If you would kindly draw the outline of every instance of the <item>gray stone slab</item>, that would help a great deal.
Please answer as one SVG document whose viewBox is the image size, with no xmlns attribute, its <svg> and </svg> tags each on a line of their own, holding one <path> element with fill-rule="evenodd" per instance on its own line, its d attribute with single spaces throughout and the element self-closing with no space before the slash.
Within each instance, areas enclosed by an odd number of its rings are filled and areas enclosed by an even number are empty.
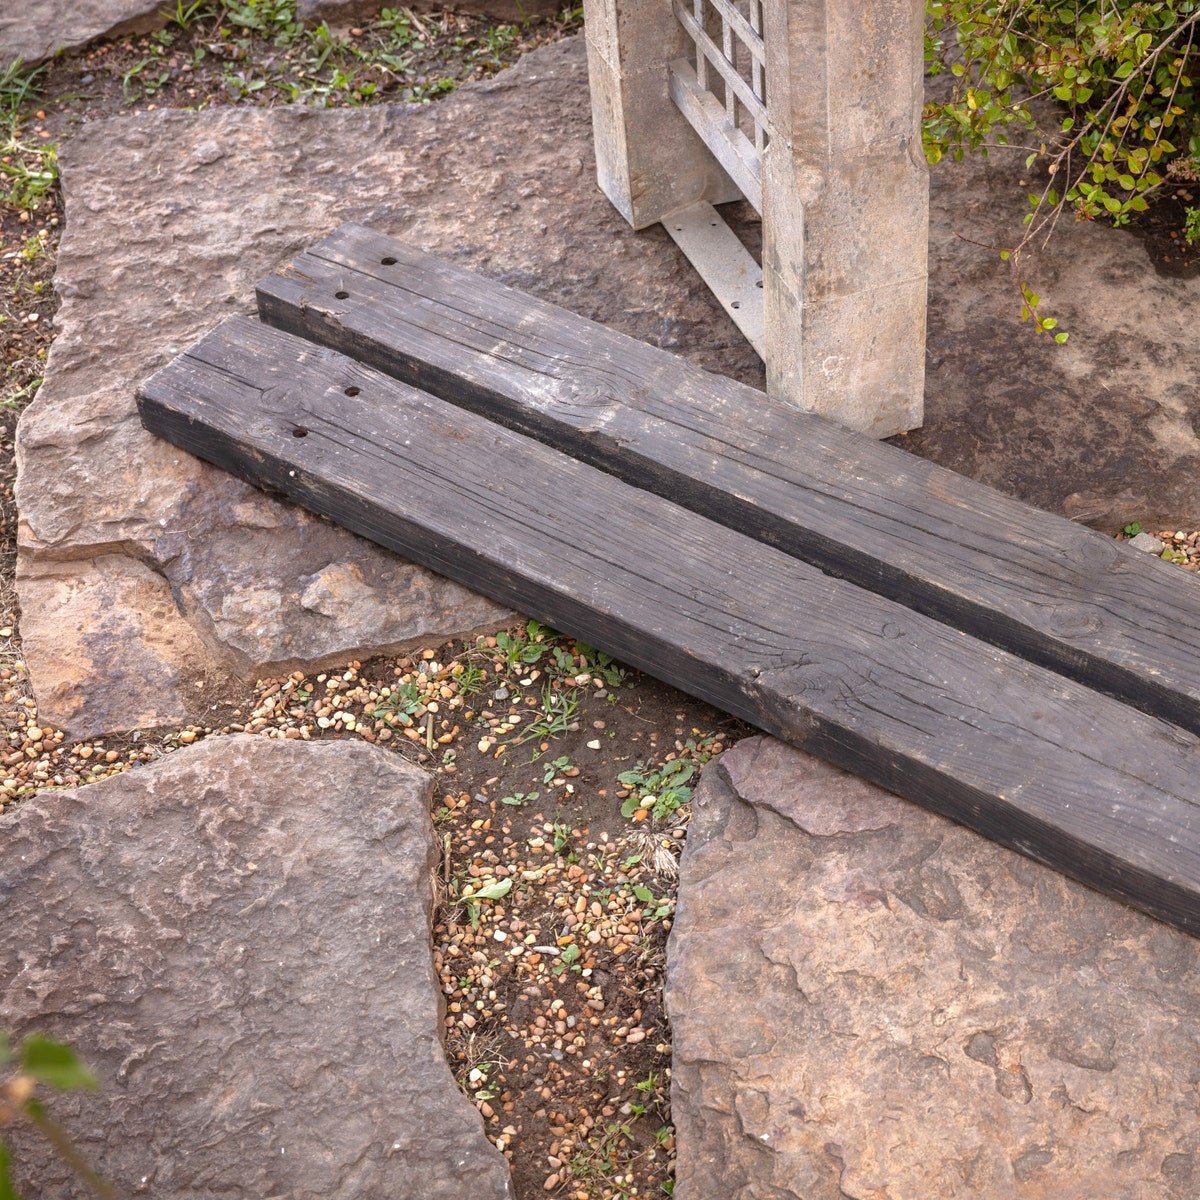
<svg viewBox="0 0 1200 1200">
<path fill-rule="evenodd" d="M 0 1025 L 20 1037 L 34 1029 L 76 1045 L 104 1084 L 96 1095 L 56 1097 L 52 1108 L 92 1163 L 121 1195 L 190 1200 L 224 1195 L 322 1200 L 486 1200 L 511 1196 L 507 1163 L 485 1138 L 481 1118 L 455 1085 L 440 1044 L 442 1000 L 430 944 L 436 842 L 428 811 L 430 779 L 395 755 L 355 742 L 303 743 L 245 736 L 207 741 L 86 789 L 42 793 L 0 816 Z M 22 1196 L 62 1199 L 90 1195 L 40 1141 L 10 1130 Z"/>
<path fill-rule="evenodd" d="M 1200 1076 L 1200 942 L 1065 879 L 1058 874 L 769 738 L 745 740 L 706 769 L 697 796 L 681 872 L 679 910 L 668 949 L 667 1000 L 673 1031 L 672 1103 L 677 1135 L 678 1200 L 1192 1200 L 1200 1188 L 1200 1124 L 1195 1115 Z"/>
<path fill-rule="evenodd" d="M 21 423 L 18 435 L 22 633 L 43 720 L 78 734 L 190 719 L 210 684 L 289 666 L 328 663 L 461 633 L 500 619 L 500 610 L 345 533 L 280 506 L 145 435 L 135 417 L 134 390 L 141 379 L 231 312 L 251 309 L 253 281 L 345 220 L 355 219 L 745 381 L 762 385 L 762 364 L 661 228 L 633 233 L 596 187 L 583 41 L 575 39 L 537 50 L 512 69 L 433 106 L 323 112 L 288 108 L 150 113 L 88 125 L 62 152 L 66 221 L 57 284 L 63 300 L 45 385 Z M 1044 507 L 1116 527 L 1134 518 L 1154 528 L 1200 524 L 1200 453 L 1192 432 L 1200 351 L 1191 329 L 1199 283 L 1157 276 L 1134 238 L 1088 225 L 1062 225 L 1053 283 L 1041 289 L 1075 336 L 1064 349 L 1034 340 L 1017 318 L 1017 295 L 993 258 L 958 235 L 1006 237 L 1019 226 L 1024 194 L 1007 166 L 972 162 L 934 173 L 927 426 L 905 446 Z M 758 227 L 741 222 L 741 233 L 753 244 Z"/>
<path fill-rule="evenodd" d="M 0 9 L 0 71 L 19 59 L 26 63 L 39 62 L 58 51 L 77 48 L 108 34 L 152 28 L 160 22 L 155 19 L 156 12 L 164 7 L 163 0 L 8 0 Z"/>
</svg>

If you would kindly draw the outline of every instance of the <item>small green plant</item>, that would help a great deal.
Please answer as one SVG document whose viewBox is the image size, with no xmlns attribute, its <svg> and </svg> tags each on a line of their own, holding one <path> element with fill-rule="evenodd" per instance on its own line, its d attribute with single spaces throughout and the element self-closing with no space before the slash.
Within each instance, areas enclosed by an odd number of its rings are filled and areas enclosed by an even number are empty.
<svg viewBox="0 0 1200 1200">
<path fill-rule="evenodd" d="M 18 59 L 0 73 L 0 198 L 0 204 L 21 211 L 36 210 L 53 191 L 58 181 L 57 149 L 52 143 L 24 138 L 22 114 L 33 108 L 39 97 L 39 81 L 45 70 L 44 66 L 27 71 Z"/>
<path fill-rule="evenodd" d="M 45 65 L 27 70 L 21 60 L 17 59 L 0 72 L 0 116 L 9 122 L 23 109 L 31 105 L 38 97 L 38 81 L 46 69 Z"/>
<path fill-rule="evenodd" d="M 529 621 L 524 629 L 512 632 L 504 631 L 496 635 L 497 648 L 505 660 L 505 665 L 510 669 L 522 666 L 530 666 L 538 663 L 549 648 L 548 642 L 553 633 L 535 621 Z"/>
<path fill-rule="evenodd" d="M 671 901 L 666 899 L 660 900 L 656 898 L 651 890 L 643 885 L 635 885 L 632 889 L 634 896 L 643 906 L 642 918 L 647 922 L 661 921 L 671 916 L 673 912 L 673 905 Z"/>
<path fill-rule="evenodd" d="M 501 899 L 509 894 L 513 885 L 511 877 L 484 886 L 463 897 L 463 901 L 468 913 L 469 920 L 474 929 L 478 929 L 480 925 L 481 909 L 481 902 Z"/>
<path fill-rule="evenodd" d="M 581 949 L 577 944 L 571 943 L 563 949 L 562 953 L 555 962 L 553 968 L 554 973 L 562 975 L 569 971 L 576 973 L 581 972 L 581 966 L 578 961 L 581 957 Z"/>
<path fill-rule="evenodd" d="M 529 721 L 514 740 L 514 744 L 519 745 L 532 741 L 540 741 L 559 736 L 572 730 L 576 723 L 579 701 L 577 689 L 557 690 L 549 683 L 542 688 L 540 713 Z"/>
<path fill-rule="evenodd" d="M 1188 245 L 1193 246 L 1200 242 L 1200 207 L 1188 207 L 1185 212 L 1184 236 Z"/>
<path fill-rule="evenodd" d="M 402 725 L 411 725 L 413 716 L 423 707 L 423 699 L 417 684 L 410 680 L 402 680 L 382 690 L 380 699 L 376 701 L 371 712 L 364 714 L 369 716 L 380 717 Z"/>
<path fill-rule="evenodd" d="M 572 764 L 568 756 L 563 755 L 543 765 L 543 785 L 549 785 L 557 777 L 573 769 Z"/>
<path fill-rule="evenodd" d="M 190 4 L 183 0 L 177 0 L 174 8 L 165 8 L 161 11 L 170 26 L 174 26 L 187 33 L 199 22 L 208 19 L 214 19 L 216 14 L 211 5 L 205 0 L 194 0 Z"/>
<path fill-rule="evenodd" d="M 45 1087 L 61 1092 L 95 1091 L 100 1086 L 94 1075 L 72 1048 L 37 1034 L 30 1034 L 15 1051 L 7 1035 L 0 1033 L 0 1070 L 9 1073 L 0 1085 L 0 1130 L 18 1123 L 28 1124 L 38 1131 L 95 1195 L 107 1200 L 116 1200 L 116 1192 L 88 1164 L 63 1128 L 51 1117 L 38 1091 Z M 19 1200 L 11 1177 L 11 1157 L 6 1145 L 0 1139 L 0 1200 Z"/>
<path fill-rule="evenodd" d="M 621 810 L 623 817 L 631 817 L 640 809 L 648 810 L 655 821 L 665 820 L 692 799 L 693 790 L 689 783 L 696 771 L 695 763 L 683 758 L 677 758 L 657 766 L 639 762 L 633 769 L 619 774 L 618 780 L 630 793 L 623 801 Z"/>
<path fill-rule="evenodd" d="M 555 822 L 553 826 L 553 838 L 552 845 L 555 853 L 561 855 L 570 845 L 571 832 L 570 826 L 563 822 Z M 574 858 L 573 852 L 569 857 Z"/>
<path fill-rule="evenodd" d="M 1142 527 L 1139 522 L 1131 522 L 1123 527 L 1122 533 L 1128 538 L 1135 537 L 1142 532 Z"/>
<path fill-rule="evenodd" d="M 539 791 L 534 790 L 527 793 L 523 792 L 517 792 L 505 796 L 500 799 L 500 803 L 512 807 L 521 807 L 541 796 Z"/>
<path fill-rule="evenodd" d="M 498 1092 L 495 1086 L 491 1081 L 491 1076 L 500 1069 L 502 1064 L 498 1061 L 481 1061 L 472 1066 L 467 1073 L 467 1085 L 470 1093 L 477 1101 L 489 1101 L 495 1098 Z"/>
<path fill-rule="evenodd" d="M 475 694 L 480 691 L 483 685 L 486 675 L 483 669 L 475 663 L 469 662 L 462 664 L 461 669 L 453 672 L 456 681 L 459 694 L 465 697 Z"/>
</svg>

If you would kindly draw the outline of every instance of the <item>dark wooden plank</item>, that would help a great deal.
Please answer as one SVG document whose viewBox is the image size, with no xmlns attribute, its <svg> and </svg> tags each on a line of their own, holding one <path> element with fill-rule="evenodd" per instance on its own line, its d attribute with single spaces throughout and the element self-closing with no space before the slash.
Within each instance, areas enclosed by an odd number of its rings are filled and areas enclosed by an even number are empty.
<svg viewBox="0 0 1200 1200">
<path fill-rule="evenodd" d="M 879 444 L 816 416 L 768 401 L 761 392 L 691 366 L 678 358 L 356 226 L 345 226 L 259 286 L 259 309 L 267 322 L 350 354 L 396 377 L 507 425 L 860 585 L 1192 730 L 1200 733 L 1200 589 L 1194 579 L 1089 529 L 1037 510 L 887 444 Z"/>
<path fill-rule="evenodd" d="M 1200 744 L 1195 736 L 961 633 L 446 402 L 411 388 L 338 354 L 245 318 L 233 318 L 146 383 L 139 400 L 146 427 L 191 452 L 562 630 L 861 775 L 1195 933 L 1200 933 L 1200 810 L 1193 800 Z"/>
</svg>

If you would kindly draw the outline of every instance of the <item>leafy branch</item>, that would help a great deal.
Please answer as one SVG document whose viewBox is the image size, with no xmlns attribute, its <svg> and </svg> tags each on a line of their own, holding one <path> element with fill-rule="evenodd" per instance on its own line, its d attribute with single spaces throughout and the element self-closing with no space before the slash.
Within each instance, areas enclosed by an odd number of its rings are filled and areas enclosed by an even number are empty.
<svg viewBox="0 0 1200 1200">
<path fill-rule="evenodd" d="M 926 104 L 923 134 L 926 156 L 933 165 L 948 153 L 960 160 L 968 151 L 986 155 L 991 145 L 1007 145 L 1010 129 L 1033 134 L 1025 167 L 1043 162 L 1047 180 L 1040 190 L 1029 193 L 1024 235 L 1013 245 L 997 249 L 1010 264 L 1021 298 L 1022 316 L 1059 342 L 1067 340 L 1054 318 L 1041 315 L 1040 300 L 1021 270 L 1022 257 L 1036 240 L 1044 248 L 1066 210 L 1083 220 L 1106 219 L 1121 226 L 1146 209 L 1169 177 L 1192 178 L 1200 171 L 1200 118 L 1192 75 L 1197 53 L 1200 0 L 929 0 L 927 7 L 926 60 L 933 75 L 949 69 L 955 80 L 949 100 Z M 1032 107 L 1040 100 L 1059 107 L 1056 129 L 1040 128 Z"/>
<path fill-rule="evenodd" d="M 32 1126 L 48 1141 L 57 1153 L 101 1200 L 116 1200 L 116 1191 L 94 1171 L 63 1128 L 51 1118 L 38 1094 L 39 1086 L 61 1091 L 96 1091 L 100 1084 L 72 1048 L 35 1034 L 28 1036 L 17 1051 L 13 1050 L 7 1036 L 0 1032 L 0 1069 L 9 1068 L 10 1074 L 0 1085 L 0 1130 L 23 1122 Z M 19 1200 L 11 1178 L 11 1155 L 5 1143 L 0 1139 L 0 1200 Z"/>
</svg>

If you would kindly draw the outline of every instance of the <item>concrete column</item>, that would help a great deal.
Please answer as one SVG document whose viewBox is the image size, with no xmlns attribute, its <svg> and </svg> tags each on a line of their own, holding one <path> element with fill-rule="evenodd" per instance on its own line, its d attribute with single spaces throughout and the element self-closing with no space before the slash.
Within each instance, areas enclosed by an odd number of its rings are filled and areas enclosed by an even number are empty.
<svg viewBox="0 0 1200 1200">
<path fill-rule="evenodd" d="M 923 94 L 923 0 L 876 0 L 871 4 L 832 0 L 767 0 L 764 13 L 769 143 L 762 158 L 765 338 L 768 391 L 773 396 L 880 438 L 918 427 L 922 422 L 928 234 L 928 174 L 919 139 Z"/>
<path fill-rule="evenodd" d="M 598 179 L 602 190 L 635 230 L 658 223 L 667 213 L 704 200 L 715 204 L 739 198 L 740 193 L 668 96 L 668 63 L 687 55 L 690 43 L 672 10 L 671 0 L 583 0 Z"/>
</svg>

